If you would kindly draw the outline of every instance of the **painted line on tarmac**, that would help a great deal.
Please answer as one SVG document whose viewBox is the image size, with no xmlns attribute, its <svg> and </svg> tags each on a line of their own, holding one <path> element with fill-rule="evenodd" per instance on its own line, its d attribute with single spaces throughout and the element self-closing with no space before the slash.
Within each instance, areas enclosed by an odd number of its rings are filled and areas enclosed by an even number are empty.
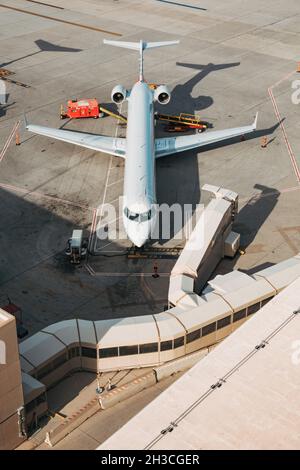
<svg viewBox="0 0 300 470">
<path fill-rule="evenodd" d="M 119 183 L 123 182 L 124 179 L 122 178 L 118 180 L 107 185 L 109 186 L 106 187 L 110 187 Z"/>
<path fill-rule="evenodd" d="M 48 16 L 49 15 L 44 15 L 30 11 L 14 7 L 2 4 L 0 4 L 0 7 L 19 12 L 20 13 L 26 14 L 34 16 L 53 21 L 73 26 L 79 27 L 90 30 L 107 34 L 120 37 L 123 35 L 120 33 L 114 32 L 91 26 L 74 22 L 69 21 L 54 17 Z"/>
<path fill-rule="evenodd" d="M 116 158 L 112 155 L 110 155 L 110 158 L 109 165 L 107 173 L 106 178 L 103 195 L 101 204 L 97 211 L 97 217 L 102 218 L 104 206 L 106 205 L 106 199 L 108 187 L 112 184 L 109 184 L 109 180 L 111 172 L 115 167 L 113 165 L 113 159 Z M 98 253 L 102 251 L 102 249 L 97 249 L 97 240 L 95 227 L 93 227 L 93 231 L 90 244 L 90 251 L 92 251 L 96 253 Z M 119 121 L 117 121 L 115 132 L 115 138 L 116 140 L 118 134 L 119 128 Z M 120 108 L 120 114 L 122 113 L 122 109 L 123 103 L 121 103 Z"/>
<path fill-rule="evenodd" d="M 126 272 L 95 272 L 95 270 L 93 276 L 102 277 L 153 277 L 153 272 L 146 273 L 140 272 L 132 272 L 134 273 Z M 165 272 L 161 273 L 160 271 L 159 276 L 160 277 L 170 277 L 171 273 L 172 272 Z"/>
<path fill-rule="evenodd" d="M 91 225 L 89 238 L 88 245 L 88 250 L 90 251 L 91 246 L 92 242 L 93 235 L 95 231 L 95 226 L 97 215 L 97 210 L 98 209 L 94 208 L 93 212 Z"/>
<path fill-rule="evenodd" d="M 15 134 L 17 131 L 20 124 L 20 121 L 17 121 L 14 125 L 14 126 L 6 142 L 5 143 L 3 148 L 0 154 L 0 163 L 1 163 L 13 139 Z"/>
<path fill-rule="evenodd" d="M 26 0 L 27 2 L 34 3 L 40 5 L 49 7 L 61 10 L 62 10 L 66 9 L 64 8 L 63 7 L 50 4 L 35 0 Z"/>
<path fill-rule="evenodd" d="M 280 125 L 283 136 L 288 152 L 293 169 L 297 180 L 298 184 L 300 184 L 300 170 L 294 153 L 291 145 L 289 141 L 285 127 L 273 92 L 274 88 L 294 74 L 294 71 L 286 75 L 281 79 L 273 85 L 268 88 L 268 93 L 270 97 L 274 110 L 276 116 Z"/>
<path fill-rule="evenodd" d="M 29 196 L 36 196 L 44 198 L 49 200 L 54 201 L 60 202 L 71 206 L 76 207 L 90 211 L 95 209 L 85 205 L 80 204 L 64 199 L 58 197 L 52 196 L 35 191 L 33 191 L 23 188 L 3 183 L 0 183 L 0 188 L 1 188 L 24 194 L 24 197 Z"/>
<path fill-rule="evenodd" d="M 85 266 L 86 270 L 88 271 L 90 275 L 94 276 L 95 275 L 95 271 L 93 269 L 90 265 L 86 263 Z"/>
</svg>

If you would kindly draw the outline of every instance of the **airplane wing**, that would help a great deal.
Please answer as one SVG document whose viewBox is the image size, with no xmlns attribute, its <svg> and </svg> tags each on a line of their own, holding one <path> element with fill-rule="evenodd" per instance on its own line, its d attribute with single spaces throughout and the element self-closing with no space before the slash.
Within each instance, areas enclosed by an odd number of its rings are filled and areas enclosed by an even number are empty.
<svg viewBox="0 0 300 470">
<path fill-rule="evenodd" d="M 30 132 L 66 142 L 86 148 L 93 150 L 102 152 L 120 157 L 125 158 L 126 154 L 126 138 L 118 138 L 89 134 L 73 131 L 52 128 L 29 124 L 25 127 Z"/>
<path fill-rule="evenodd" d="M 204 133 L 185 136 L 180 136 L 169 138 L 159 138 L 155 140 L 155 156 L 158 158 L 169 155 L 189 150 L 195 148 L 219 142 L 250 133 L 256 130 L 257 124 L 258 112 L 253 124 L 249 126 L 240 127 Z"/>
</svg>

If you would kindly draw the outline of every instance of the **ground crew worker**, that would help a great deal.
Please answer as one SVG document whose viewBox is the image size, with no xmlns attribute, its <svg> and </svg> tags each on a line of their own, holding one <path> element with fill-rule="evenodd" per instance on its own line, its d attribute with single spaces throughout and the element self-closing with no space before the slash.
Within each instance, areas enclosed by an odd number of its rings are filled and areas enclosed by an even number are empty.
<svg viewBox="0 0 300 470">
<path fill-rule="evenodd" d="M 153 278 L 157 278 L 159 277 L 158 270 L 158 266 L 156 262 L 155 262 L 153 267 L 154 273 L 152 275 Z"/>
</svg>

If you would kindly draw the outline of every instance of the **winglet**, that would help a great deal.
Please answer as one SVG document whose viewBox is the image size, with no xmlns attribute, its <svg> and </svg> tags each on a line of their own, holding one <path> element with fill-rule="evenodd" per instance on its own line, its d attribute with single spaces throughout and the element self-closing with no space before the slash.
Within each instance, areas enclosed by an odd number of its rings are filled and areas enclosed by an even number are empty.
<svg viewBox="0 0 300 470">
<path fill-rule="evenodd" d="M 256 115 L 253 125 L 254 130 L 256 130 L 257 126 L 258 117 L 258 113 L 257 111 Z"/>
</svg>

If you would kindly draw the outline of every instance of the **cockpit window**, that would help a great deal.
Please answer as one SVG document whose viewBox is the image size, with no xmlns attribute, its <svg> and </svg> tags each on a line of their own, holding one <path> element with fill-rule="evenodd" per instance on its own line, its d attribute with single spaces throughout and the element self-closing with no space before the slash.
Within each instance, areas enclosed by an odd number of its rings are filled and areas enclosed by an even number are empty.
<svg viewBox="0 0 300 470">
<path fill-rule="evenodd" d="M 139 219 L 142 222 L 144 222 L 151 219 L 152 214 L 151 209 L 150 210 L 144 213 L 140 214 Z"/>
<path fill-rule="evenodd" d="M 124 210 L 124 212 L 126 216 L 129 220 L 138 220 L 139 216 L 139 214 L 137 213 L 135 213 L 131 211 L 126 207 Z"/>
<path fill-rule="evenodd" d="M 152 215 L 152 213 L 151 208 L 149 211 L 142 213 L 135 213 L 131 211 L 126 207 L 124 210 L 124 213 L 126 217 L 130 220 L 140 222 L 145 222 L 151 219 Z"/>
</svg>

